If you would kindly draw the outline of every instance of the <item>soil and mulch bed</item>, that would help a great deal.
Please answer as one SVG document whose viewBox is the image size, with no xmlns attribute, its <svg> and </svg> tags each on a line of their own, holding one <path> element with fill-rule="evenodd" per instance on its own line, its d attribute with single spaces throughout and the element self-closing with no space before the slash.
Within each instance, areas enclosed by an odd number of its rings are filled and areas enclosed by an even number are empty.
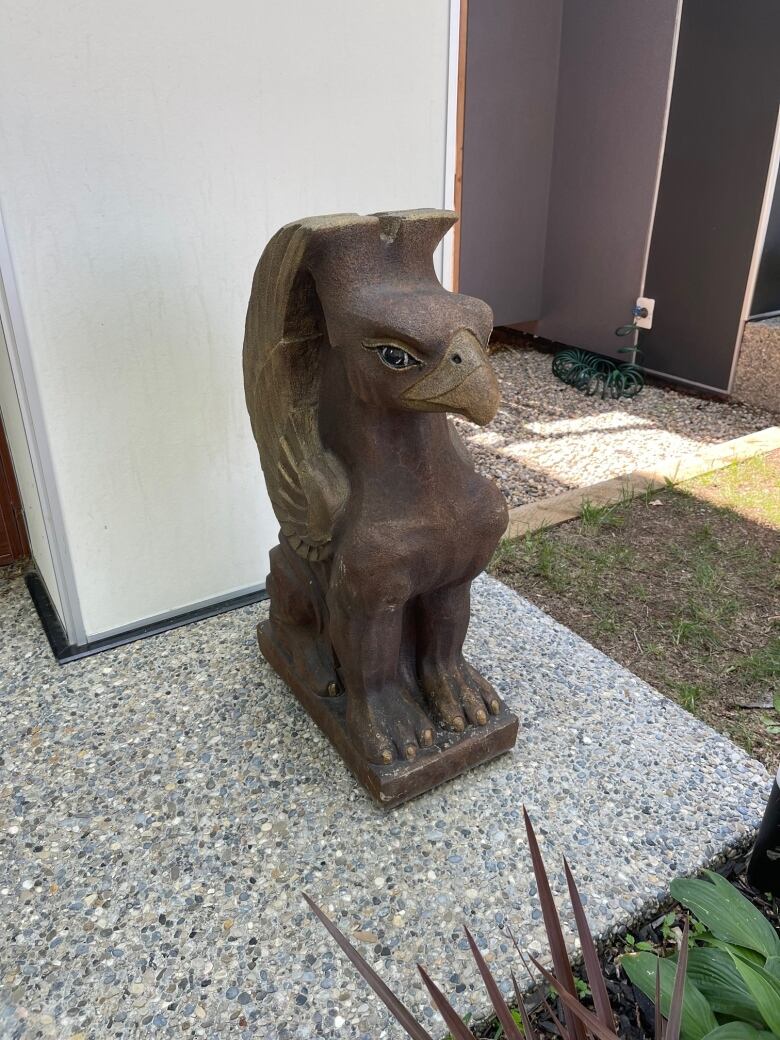
<svg viewBox="0 0 780 1040">
<path fill-rule="evenodd" d="M 775 773 L 780 761 L 780 449 L 675 487 L 643 495 L 611 507 L 584 507 L 580 519 L 502 542 L 492 562 L 491 573 L 704 721 L 726 734 Z"/>
<path fill-rule="evenodd" d="M 618 1033 L 623 1040 L 645 1040 L 655 1035 L 655 1017 L 653 1003 L 631 983 L 620 965 L 620 958 L 639 944 L 649 943 L 658 953 L 673 953 L 679 940 L 685 913 L 679 904 L 626 934 L 613 940 L 601 950 L 600 960 Z M 767 897 L 748 886 L 745 877 L 745 860 L 741 858 L 728 861 L 718 870 L 745 896 L 757 906 L 780 934 L 780 898 Z M 526 1004 L 530 1019 L 541 1034 L 558 1035 L 556 1026 L 545 1005 L 545 999 L 560 1020 L 564 1009 L 555 996 L 540 987 L 526 998 Z M 501 1040 L 504 1033 L 496 1020 L 476 1030 L 475 1035 L 486 1040 Z M 587 987 L 587 977 L 581 967 L 575 966 L 575 979 L 582 980 L 583 990 L 579 996 L 587 1008 L 594 1009 Z"/>
</svg>

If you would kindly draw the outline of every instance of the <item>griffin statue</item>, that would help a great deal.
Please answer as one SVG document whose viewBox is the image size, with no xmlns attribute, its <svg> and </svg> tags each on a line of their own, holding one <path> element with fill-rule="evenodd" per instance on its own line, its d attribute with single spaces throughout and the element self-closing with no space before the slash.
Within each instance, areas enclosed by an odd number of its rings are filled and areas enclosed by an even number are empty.
<svg viewBox="0 0 780 1040">
<path fill-rule="evenodd" d="M 349 214 L 313 217 L 285 225 L 269 242 L 256 268 L 247 315 L 243 358 L 246 399 L 270 499 L 282 530 L 270 557 L 270 617 L 258 626 L 259 648 L 370 792 L 383 803 L 391 806 L 513 746 L 518 724 L 489 682 L 462 656 L 469 621 L 471 581 L 484 569 L 507 524 L 507 505 L 495 484 L 477 473 L 446 412 L 456 413 L 482 426 L 495 416 L 500 394 L 485 348 L 492 326 L 492 312 L 483 301 L 446 291 L 435 276 L 432 253 L 458 216 L 443 210 L 417 210 L 366 215 Z"/>
</svg>

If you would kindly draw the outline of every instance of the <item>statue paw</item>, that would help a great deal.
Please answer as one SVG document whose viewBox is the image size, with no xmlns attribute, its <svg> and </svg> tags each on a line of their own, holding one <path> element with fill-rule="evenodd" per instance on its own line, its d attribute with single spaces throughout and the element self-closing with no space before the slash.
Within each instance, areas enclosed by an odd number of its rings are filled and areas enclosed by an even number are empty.
<svg viewBox="0 0 780 1040">
<path fill-rule="evenodd" d="M 385 690 L 370 692 L 363 696 L 347 696 L 347 726 L 355 744 L 361 748 L 366 759 L 377 764 L 390 764 L 398 758 L 410 761 L 415 758 L 420 748 L 431 747 L 434 737 L 434 727 L 430 720 L 403 689 Z"/>
<path fill-rule="evenodd" d="M 490 714 L 496 715 L 501 711 L 502 702 L 489 682 L 462 658 L 455 665 L 445 666 L 432 662 L 423 666 L 421 673 L 421 687 L 434 714 L 444 727 L 461 733 L 470 724 L 480 726 L 486 725 Z"/>
</svg>

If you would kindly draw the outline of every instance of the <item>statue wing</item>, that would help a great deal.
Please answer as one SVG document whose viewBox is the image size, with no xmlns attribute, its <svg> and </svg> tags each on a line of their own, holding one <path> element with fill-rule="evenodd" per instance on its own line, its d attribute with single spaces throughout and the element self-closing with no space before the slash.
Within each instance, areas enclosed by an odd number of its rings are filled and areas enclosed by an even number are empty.
<svg viewBox="0 0 780 1040">
<path fill-rule="evenodd" d="M 314 419 L 311 410 L 292 410 L 279 442 L 277 481 L 271 493 L 271 499 L 283 533 L 295 551 L 310 560 L 322 560 L 330 555 L 334 522 L 345 504 L 349 491 L 349 484 L 343 467 L 335 455 L 323 448 L 317 430 L 313 429 Z"/>
<path fill-rule="evenodd" d="M 297 553 L 308 560 L 323 560 L 331 554 L 334 524 L 349 495 L 349 481 L 339 458 L 323 447 L 318 428 L 320 373 L 326 331 L 314 281 L 304 262 L 313 236 L 364 218 L 348 215 L 298 221 L 283 228 L 269 241 L 256 270 L 247 315 L 243 357 L 246 400 L 271 502 L 283 533 Z"/>
</svg>

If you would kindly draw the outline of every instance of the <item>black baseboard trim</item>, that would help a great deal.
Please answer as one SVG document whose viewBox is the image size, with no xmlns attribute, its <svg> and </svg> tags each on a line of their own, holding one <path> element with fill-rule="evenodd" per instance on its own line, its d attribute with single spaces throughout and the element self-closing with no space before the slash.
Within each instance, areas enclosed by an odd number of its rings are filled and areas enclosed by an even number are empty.
<svg viewBox="0 0 780 1040">
<path fill-rule="evenodd" d="M 181 613 L 172 617 L 148 623 L 115 635 L 82 644 L 69 644 L 66 636 L 45 586 L 37 573 L 31 570 L 25 577 L 25 582 L 47 638 L 53 655 L 58 663 L 62 665 L 169 631 L 193 623 L 266 600 L 269 596 L 265 590 L 246 593 L 220 602 Z"/>
</svg>

